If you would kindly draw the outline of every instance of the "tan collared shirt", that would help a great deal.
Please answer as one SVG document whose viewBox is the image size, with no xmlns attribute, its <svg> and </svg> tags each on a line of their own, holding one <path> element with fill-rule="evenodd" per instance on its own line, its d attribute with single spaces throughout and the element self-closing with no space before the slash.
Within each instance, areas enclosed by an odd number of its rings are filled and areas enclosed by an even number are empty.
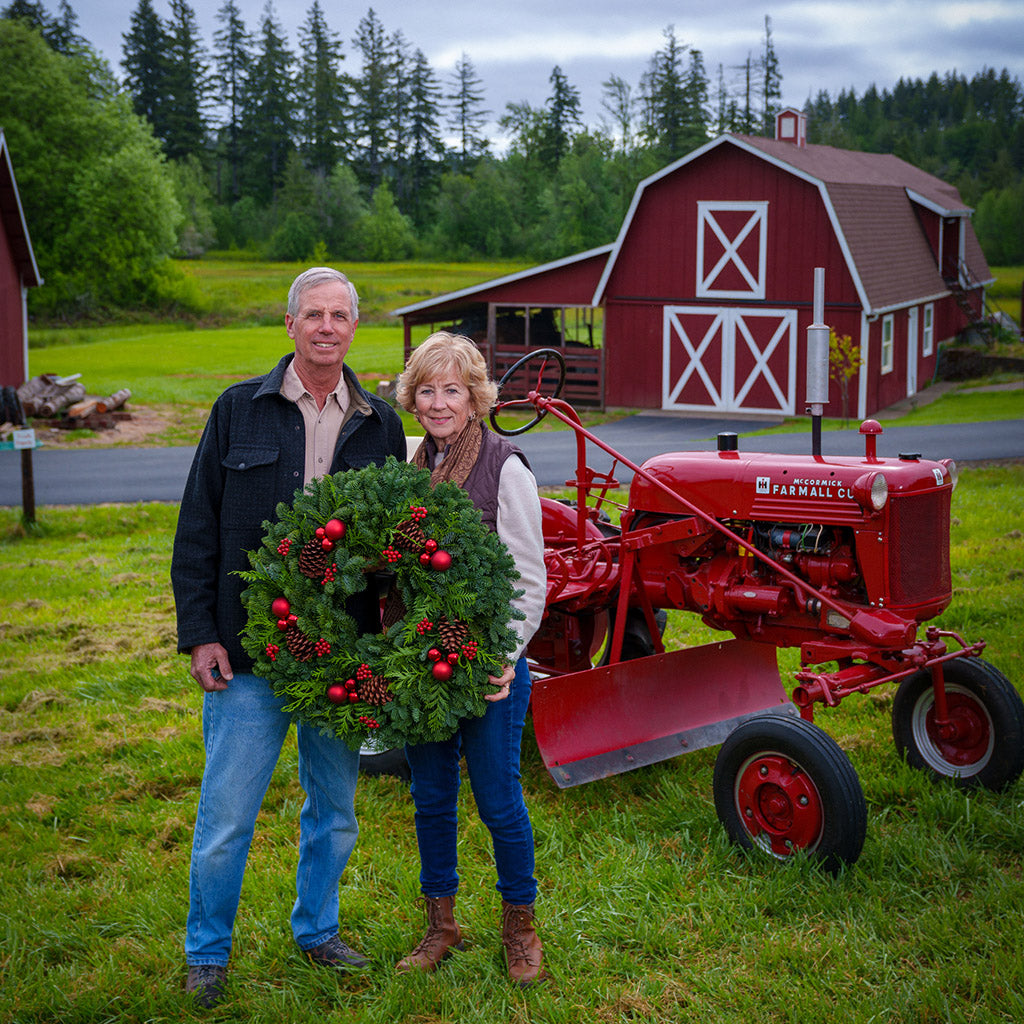
<svg viewBox="0 0 1024 1024">
<path fill-rule="evenodd" d="M 327 397 L 322 410 L 318 408 L 316 401 L 302 383 L 291 362 L 285 371 L 281 389 L 282 396 L 295 403 L 302 414 L 305 426 L 305 450 L 304 485 L 314 478 L 329 473 L 340 432 L 345 423 L 356 408 L 368 413 L 365 403 L 357 399 L 353 403 L 343 372 L 336 387 Z"/>
</svg>

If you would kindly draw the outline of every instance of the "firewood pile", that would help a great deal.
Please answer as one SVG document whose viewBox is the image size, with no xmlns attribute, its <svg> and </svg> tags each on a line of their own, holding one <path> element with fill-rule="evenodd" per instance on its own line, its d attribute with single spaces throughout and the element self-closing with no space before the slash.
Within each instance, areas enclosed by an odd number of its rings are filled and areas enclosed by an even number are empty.
<svg viewBox="0 0 1024 1024">
<path fill-rule="evenodd" d="M 16 398 L 21 410 L 13 408 L 15 403 L 4 402 L 4 418 L 11 412 L 22 417 L 24 423 L 31 417 L 37 425 L 68 429 L 109 429 L 132 416 L 124 407 L 131 396 L 130 389 L 123 388 L 107 396 L 89 395 L 81 379 L 81 374 L 62 376 L 51 374 L 41 374 L 30 379 L 16 389 Z"/>
</svg>

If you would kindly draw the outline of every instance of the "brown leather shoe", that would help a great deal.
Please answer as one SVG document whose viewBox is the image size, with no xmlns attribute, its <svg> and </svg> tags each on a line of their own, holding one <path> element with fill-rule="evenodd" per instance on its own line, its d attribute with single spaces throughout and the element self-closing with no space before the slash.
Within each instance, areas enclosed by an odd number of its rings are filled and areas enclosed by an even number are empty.
<svg viewBox="0 0 1024 1024">
<path fill-rule="evenodd" d="M 396 971 L 403 972 L 416 969 L 427 971 L 434 971 L 439 963 L 450 956 L 453 949 L 461 951 L 464 947 L 460 928 L 454 917 L 455 896 L 442 897 L 433 897 L 423 896 L 416 901 L 423 904 L 427 915 L 427 931 L 423 938 L 413 951 L 397 963 Z"/>
<path fill-rule="evenodd" d="M 542 943 L 535 929 L 534 904 L 515 905 L 502 901 L 502 940 L 510 979 L 521 988 L 526 988 L 536 983 L 548 980 L 549 975 L 542 967 Z"/>
<path fill-rule="evenodd" d="M 226 967 L 218 965 L 201 965 L 189 967 L 185 989 L 186 993 L 192 997 L 199 1006 L 205 1009 L 211 1008 L 220 1002 L 225 994 L 227 971 Z"/>
</svg>

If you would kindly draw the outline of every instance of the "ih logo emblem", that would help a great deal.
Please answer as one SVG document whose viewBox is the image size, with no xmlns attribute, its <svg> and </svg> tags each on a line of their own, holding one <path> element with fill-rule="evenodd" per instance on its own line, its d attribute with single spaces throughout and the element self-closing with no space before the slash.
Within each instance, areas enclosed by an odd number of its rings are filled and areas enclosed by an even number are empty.
<svg viewBox="0 0 1024 1024">
<path fill-rule="evenodd" d="M 770 494 L 770 477 L 761 476 L 756 478 L 756 493 L 765 495 Z"/>
</svg>

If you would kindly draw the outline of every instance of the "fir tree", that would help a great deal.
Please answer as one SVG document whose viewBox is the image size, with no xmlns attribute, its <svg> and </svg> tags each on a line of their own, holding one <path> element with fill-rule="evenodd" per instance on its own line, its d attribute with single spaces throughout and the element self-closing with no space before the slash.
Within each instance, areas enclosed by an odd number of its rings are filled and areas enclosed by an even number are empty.
<svg viewBox="0 0 1024 1024">
<path fill-rule="evenodd" d="M 339 66 L 343 58 L 339 36 L 330 31 L 318 0 L 314 0 L 299 34 L 302 57 L 296 83 L 296 94 L 298 111 L 297 122 L 300 148 L 308 166 L 324 178 L 330 173 L 338 159 L 345 120 L 345 91 Z"/>
<path fill-rule="evenodd" d="M 125 72 L 124 86 L 132 98 L 132 105 L 135 112 L 146 118 L 158 138 L 166 139 L 168 130 L 167 89 L 168 70 L 165 55 L 168 43 L 165 29 L 150 0 L 140 0 L 130 19 L 130 31 L 122 36 L 123 42 L 122 66 Z"/>
<path fill-rule="evenodd" d="M 215 72 L 210 81 L 213 96 L 227 116 L 221 130 L 221 147 L 227 161 L 229 178 L 228 197 L 232 202 L 240 198 L 240 182 L 243 94 L 252 59 L 252 35 L 247 30 L 235 0 L 227 0 L 215 16 L 222 27 L 214 33 Z"/>
<path fill-rule="evenodd" d="M 490 111 L 483 108 L 484 92 L 482 84 L 469 57 L 464 52 L 455 65 L 450 84 L 452 88 L 445 97 L 449 102 L 450 113 L 448 126 L 458 140 L 456 155 L 456 166 L 461 171 L 468 171 L 488 151 L 489 143 L 482 131 Z"/>
<path fill-rule="evenodd" d="M 171 15 L 166 28 L 167 47 L 165 61 L 165 79 L 164 118 L 166 127 L 164 138 L 166 154 L 172 159 L 183 159 L 190 156 L 200 158 L 204 155 L 206 128 L 203 106 L 208 92 L 207 66 L 194 10 L 185 0 L 171 0 Z"/>
</svg>

